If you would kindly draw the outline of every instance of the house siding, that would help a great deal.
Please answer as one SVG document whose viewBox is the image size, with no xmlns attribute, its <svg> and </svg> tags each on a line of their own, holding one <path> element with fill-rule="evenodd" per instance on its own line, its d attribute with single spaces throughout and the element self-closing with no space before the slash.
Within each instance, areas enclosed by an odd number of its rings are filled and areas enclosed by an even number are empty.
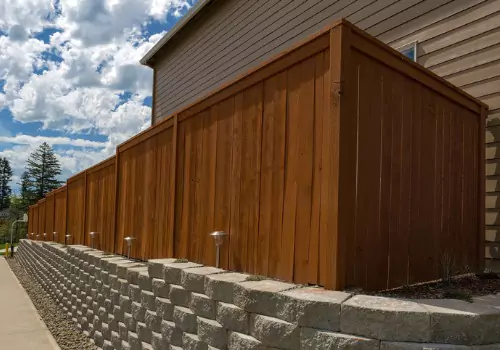
<svg viewBox="0 0 500 350">
<path fill-rule="evenodd" d="M 418 40 L 418 62 L 489 105 L 490 111 L 487 121 L 486 146 L 486 266 L 500 271 L 500 0 L 280 0 L 275 1 L 217 0 L 202 11 L 203 15 L 190 21 L 157 55 L 152 63 L 155 73 L 153 123 L 197 100 L 300 41 L 333 21 L 343 17 L 395 48 Z"/>
</svg>

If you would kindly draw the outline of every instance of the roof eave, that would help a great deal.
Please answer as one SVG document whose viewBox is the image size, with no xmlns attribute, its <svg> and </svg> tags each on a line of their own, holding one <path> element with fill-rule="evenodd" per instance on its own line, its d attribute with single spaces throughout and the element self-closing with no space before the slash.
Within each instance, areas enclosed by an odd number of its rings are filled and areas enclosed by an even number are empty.
<svg viewBox="0 0 500 350">
<path fill-rule="evenodd" d="M 172 29 L 165 34 L 146 54 L 140 61 L 141 64 L 151 67 L 150 61 L 162 47 L 163 47 L 196 15 L 207 5 L 214 0 L 198 0 L 198 2 L 177 22 Z"/>
</svg>

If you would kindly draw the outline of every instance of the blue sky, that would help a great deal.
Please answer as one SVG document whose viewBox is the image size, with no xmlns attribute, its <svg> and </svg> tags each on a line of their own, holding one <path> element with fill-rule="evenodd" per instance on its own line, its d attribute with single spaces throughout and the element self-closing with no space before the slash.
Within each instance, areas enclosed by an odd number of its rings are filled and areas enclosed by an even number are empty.
<svg viewBox="0 0 500 350">
<path fill-rule="evenodd" d="M 0 156 L 10 159 L 14 171 L 13 188 L 18 189 L 17 183 L 30 153 L 44 140 L 53 146 L 64 170 L 62 180 L 112 155 L 117 145 L 150 125 L 152 70 L 140 65 L 139 60 L 189 9 L 197 0 L 17 0 L 1 7 L 3 11 L 0 15 Z"/>
</svg>

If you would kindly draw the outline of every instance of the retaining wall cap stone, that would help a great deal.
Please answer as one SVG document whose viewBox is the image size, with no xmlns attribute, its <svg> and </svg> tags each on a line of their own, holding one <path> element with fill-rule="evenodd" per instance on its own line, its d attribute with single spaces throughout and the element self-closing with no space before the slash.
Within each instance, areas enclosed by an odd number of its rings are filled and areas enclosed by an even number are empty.
<svg viewBox="0 0 500 350">
<path fill-rule="evenodd" d="M 394 342 L 382 341 L 380 344 L 380 350 L 453 350 L 472 350 L 472 348 L 468 346 L 454 345 L 447 344 L 427 343 L 420 343 L 398 342 Z"/>
<path fill-rule="evenodd" d="M 282 292 L 281 294 L 294 298 L 307 301 L 323 302 L 332 303 L 341 303 L 347 300 L 352 294 L 343 292 L 336 291 L 326 290 L 322 288 L 317 288 L 308 287 L 302 288 L 294 289 Z"/>
<path fill-rule="evenodd" d="M 410 342 L 430 342 L 430 321 L 429 312 L 422 306 L 416 302 L 407 300 L 362 295 L 358 295 L 349 299 L 341 305 L 341 322 L 340 329 L 342 333 L 357 335 L 383 340 Z"/>
<path fill-rule="evenodd" d="M 496 314 L 500 315 L 500 310 L 494 307 L 487 305 L 476 303 L 471 303 L 459 300 L 453 299 L 426 299 L 417 301 L 427 310 L 431 313 L 459 314 L 477 315 Z"/>
<path fill-rule="evenodd" d="M 263 280 L 259 281 L 249 281 L 239 282 L 238 284 L 246 289 L 250 289 L 259 291 L 264 292 L 276 293 L 288 290 L 296 287 L 296 285 L 288 283 L 272 280 Z"/>
<path fill-rule="evenodd" d="M 498 295 L 488 295 L 484 296 L 476 297 L 473 298 L 473 303 L 475 304 L 479 304 L 491 307 L 498 309 L 500 309 L 500 294 L 496 294 Z"/>
<path fill-rule="evenodd" d="M 236 283 L 240 282 L 244 282 L 248 277 L 248 275 L 240 273 L 232 272 L 227 272 L 223 273 L 210 275 L 207 276 L 208 279 L 220 281 Z"/>
</svg>

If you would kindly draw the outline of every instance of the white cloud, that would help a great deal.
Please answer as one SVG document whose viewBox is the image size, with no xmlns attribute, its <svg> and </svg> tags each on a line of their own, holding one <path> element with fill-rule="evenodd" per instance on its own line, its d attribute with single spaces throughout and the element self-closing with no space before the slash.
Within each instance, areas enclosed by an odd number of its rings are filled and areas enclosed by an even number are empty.
<svg viewBox="0 0 500 350">
<path fill-rule="evenodd" d="M 36 32 L 42 30 L 44 26 L 49 25 L 55 14 L 54 2 L 51 0 L 2 0 L 0 3 L 0 30 L 8 32 L 13 27 L 17 26 L 16 32 L 19 33 L 22 28 L 26 32 Z"/>
<path fill-rule="evenodd" d="M 165 23 L 168 14 L 179 17 L 197 0 L 18 0 L 14 1 L 0 0 L 0 29 L 5 35 L 0 34 L 0 80 L 6 80 L 0 97 L 0 111 L 5 108 L 9 109 L 15 121 L 26 123 L 41 122 L 42 128 L 66 132 L 69 136 L 60 138 L 20 135 L 0 134 L 0 156 L 5 156 L 12 161 L 16 176 L 20 174 L 30 153 L 43 141 L 56 146 L 56 152 L 66 175 L 80 171 L 112 155 L 116 146 L 150 125 L 151 108 L 144 106 L 144 99 L 151 95 L 152 81 L 152 71 L 138 62 L 166 32 L 149 35 L 146 25 L 154 20 Z M 80 134 L 93 133 L 107 137 L 107 142 L 96 142 L 70 136 L 76 133 Z M 57 29 L 46 42 L 33 35 L 42 32 L 45 27 Z M 13 145 L 2 149 L 2 143 Z"/>
<path fill-rule="evenodd" d="M 73 139 L 66 137 L 45 137 L 41 136 L 19 135 L 14 136 L 0 136 L 0 142 L 7 143 L 11 143 L 21 145 L 39 145 L 45 142 L 49 143 L 51 145 L 63 145 L 77 147 L 102 148 L 106 147 L 106 143 L 82 139 Z"/>
</svg>

